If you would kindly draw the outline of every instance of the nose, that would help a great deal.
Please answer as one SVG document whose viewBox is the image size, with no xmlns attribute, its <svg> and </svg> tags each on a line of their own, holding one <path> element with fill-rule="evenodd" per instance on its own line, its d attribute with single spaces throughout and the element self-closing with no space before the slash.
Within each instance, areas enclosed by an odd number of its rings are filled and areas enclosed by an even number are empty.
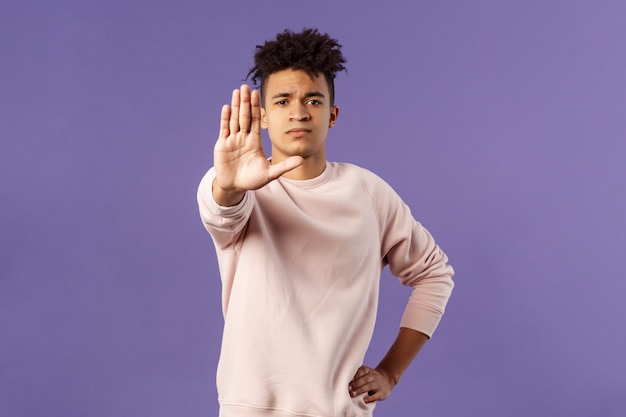
<svg viewBox="0 0 626 417">
<path fill-rule="evenodd" d="M 291 109 L 290 116 L 291 119 L 301 121 L 310 119 L 310 115 L 307 110 L 306 106 L 303 104 L 298 102 L 294 102 Z"/>
</svg>

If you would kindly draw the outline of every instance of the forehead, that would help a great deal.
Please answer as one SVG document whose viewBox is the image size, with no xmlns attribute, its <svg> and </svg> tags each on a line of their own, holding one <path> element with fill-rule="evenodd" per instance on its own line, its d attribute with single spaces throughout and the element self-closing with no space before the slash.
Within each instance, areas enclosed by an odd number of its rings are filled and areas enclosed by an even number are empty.
<svg viewBox="0 0 626 417">
<path fill-rule="evenodd" d="M 311 76 L 305 71 L 296 69 L 286 69 L 270 74 L 267 79 L 265 87 L 267 97 L 271 97 L 275 94 L 289 93 L 294 94 L 316 91 L 322 93 L 325 97 L 329 97 L 329 88 L 324 76 L 319 74 Z"/>
</svg>

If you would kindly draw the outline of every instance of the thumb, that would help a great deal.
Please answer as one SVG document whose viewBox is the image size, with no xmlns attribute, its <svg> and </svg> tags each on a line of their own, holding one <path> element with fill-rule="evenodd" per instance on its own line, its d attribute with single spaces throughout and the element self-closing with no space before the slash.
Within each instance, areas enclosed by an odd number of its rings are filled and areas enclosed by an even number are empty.
<svg viewBox="0 0 626 417">
<path fill-rule="evenodd" d="M 269 166 L 269 175 L 271 181 L 279 177 L 285 173 L 290 171 L 300 166 L 304 163 L 304 159 L 299 156 L 293 156 L 288 158 L 281 162 L 274 165 L 273 164 Z"/>
</svg>

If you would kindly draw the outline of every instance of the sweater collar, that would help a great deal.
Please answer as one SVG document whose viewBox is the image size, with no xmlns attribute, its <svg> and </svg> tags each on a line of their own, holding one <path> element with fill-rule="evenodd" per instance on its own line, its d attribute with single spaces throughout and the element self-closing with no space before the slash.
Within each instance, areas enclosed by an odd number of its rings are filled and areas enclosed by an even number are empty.
<svg viewBox="0 0 626 417">
<path fill-rule="evenodd" d="M 297 180 L 280 177 L 278 179 L 283 185 L 289 184 L 301 188 L 305 189 L 314 188 L 323 184 L 327 182 L 331 178 L 332 174 L 332 165 L 326 160 L 326 166 L 324 170 L 321 174 L 316 177 L 310 179 L 304 180 Z"/>
</svg>

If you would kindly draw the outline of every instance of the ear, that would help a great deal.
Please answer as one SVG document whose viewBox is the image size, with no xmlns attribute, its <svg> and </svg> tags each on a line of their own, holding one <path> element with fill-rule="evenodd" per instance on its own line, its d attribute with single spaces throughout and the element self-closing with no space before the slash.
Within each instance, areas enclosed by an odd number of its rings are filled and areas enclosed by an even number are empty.
<svg viewBox="0 0 626 417">
<path fill-rule="evenodd" d="M 329 128 L 333 128 L 336 123 L 339 113 L 339 106 L 334 105 L 334 106 L 331 107 L 330 111 Z"/>
<path fill-rule="evenodd" d="M 261 126 L 263 129 L 267 129 L 267 125 L 266 112 L 264 107 L 262 107 L 261 110 Z"/>
</svg>

